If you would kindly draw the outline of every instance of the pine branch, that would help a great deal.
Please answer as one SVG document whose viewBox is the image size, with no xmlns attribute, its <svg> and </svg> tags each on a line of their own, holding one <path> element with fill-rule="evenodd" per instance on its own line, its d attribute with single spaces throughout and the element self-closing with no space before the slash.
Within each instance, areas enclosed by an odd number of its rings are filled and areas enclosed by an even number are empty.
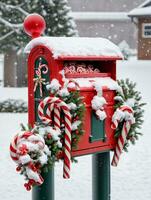
<svg viewBox="0 0 151 200">
<path fill-rule="evenodd" d="M 15 24 L 11 23 L 4 19 L 0 18 L 0 22 L 2 23 L 8 27 L 12 29 L 16 32 L 17 32 L 16 28 L 19 29 L 21 29 L 23 26 L 22 22 L 21 24 Z"/>
<path fill-rule="evenodd" d="M 5 7 L 7 9 L 14 9 L 19 11 L 26 16 L 29 14 L 29 13 L 22 8 L 21 9 L 20 5 L 16 6 L 12 5 L 8 5 L 7 3 L 7 5 L 4 3 L 0 2 L 0 5 Z"/>
<path fill-rule="evenodd" d="M 14 31 L 10 31 L 10 32 L 1 37 L 0 36 L 0 41 L 4 40 L 5 39 L 14 33 Z"/>
<path fill-rule="evenodd" d="M 119 108 L 120 107 L 126 103 L 126 104 L 128 103 L 127 101 L 131 99 L 135 100 L 134 101 L 134 105 L 132 105 L 132 108 L 134 112 L 135 123 L 131 125 L 131 127 L 127 136 L 127 140 L 124 146 L 124 151 L 127 151 L 128 146 L 129 148 L 129 143 L 135 144 L 136 140 L 140 139 L 139 138 L 139 135 L 142 135 L 142 133 L 138 132 L 138 129 L 141 129 L 143 121 L 144 110 L 145 109 L 141 108 L 147 104 L 142 102 L 142 97 L 140 92 L 136 90 L 136 83 L 134 83 L 128 79 L 125 80 L 121 79 L 123 80 L 118 80 L 118 83 L 121 88 L 122 88 L 123 92 L 123 94 L 121 95 L 118 90 L 116 96 L 122 97 L 122 99 L 126 102 L 119 102 L 118 99 L 114 99 L 116 100 L 115 109 Z M 115 134 L 115 138 L 117 138 L 120 136 L 124 121 L 122 122 L 120 122 L 118 127 L 116 130 Z"/>
</svg>

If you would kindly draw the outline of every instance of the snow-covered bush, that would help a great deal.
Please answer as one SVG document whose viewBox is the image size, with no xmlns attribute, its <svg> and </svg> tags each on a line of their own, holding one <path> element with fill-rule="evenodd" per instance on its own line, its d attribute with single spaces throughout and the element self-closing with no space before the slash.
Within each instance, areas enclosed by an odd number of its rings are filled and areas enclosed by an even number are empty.
<svg viewBox="0 0 151 200">
<path fill-rule="evenodd" d="M 120 49 L 123 54 L 125 60 L 128 60 L 129 57 L 134 55 L 136 53 L 135 50 L 131 49 L 128 43 L 124 40 L 122 41 L 118 44 L 118 45 Z"/>
<path fill-rule="evenodd" d="M 3 101 L 0 101 L 0 112 L 8 112 L 19 113 L 23 113 L 27 112 L 28 108 L 27 107 L 27 102 L 23 101 L 23 100 L 7 99 Z"/>
</svg>

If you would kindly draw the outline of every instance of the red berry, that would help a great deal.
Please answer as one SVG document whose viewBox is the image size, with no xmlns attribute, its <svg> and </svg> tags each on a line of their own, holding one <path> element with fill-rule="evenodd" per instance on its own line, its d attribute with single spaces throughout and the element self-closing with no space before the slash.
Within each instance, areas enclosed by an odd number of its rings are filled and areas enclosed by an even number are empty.
<svg viewBox="0 0 151 200">
<path fill-rule="evenodd" d="M 18 172 L 22 169 L 21 168 L 19 165 L 16 169 L 17 173 Z"/>
<path fill-rule="evenodd" d="M 48 133 L 47 136 L 48 139 L 51 139 L 52 137 L 50 133 Z"/>
<path fill-rule="evenodd" d="M 35 173 L 37 170 L 37 169 L 34 164 L 30 162 L 28 165 L 28 167 L 34 171 Z"/>
<path fill-rule="evenodd" d="M 30 179 L 28 183 L 28 184 L 32 186 L 35 182 L 33 179 Z"/>
<path fill-rule="evenodd" d="M 59 151 L 56 156 L 58 160 L 62 158 L 63 158 L 63 151 Z"/>
<path fill-rule="evenodd" d="M 31 190 L 31 186 L 29 184 L 26 188 L 27 191 L 30 191 Z"/>
<path fill-rule="evenodd" d="M 77 141 L 74 137 L 73 142 L 73 143 L 77 143 L 75 142 Z"/>
<path fill-rule="evenodd" d="M 28 192 L 29 191 L 31 190 L 31 186 L 27 183 L 25 183 L 24 186 Z"/>
</svg>

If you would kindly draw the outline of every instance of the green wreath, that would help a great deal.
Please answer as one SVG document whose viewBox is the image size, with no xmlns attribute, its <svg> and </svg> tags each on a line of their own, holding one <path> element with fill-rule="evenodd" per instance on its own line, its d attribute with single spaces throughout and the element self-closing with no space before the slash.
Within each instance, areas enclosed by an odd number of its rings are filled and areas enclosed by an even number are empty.
<svg viewBox="0 0 151 200">
<path fill-rule="evenodd" d="M 138 140 L 139 136 L 143 134 L 140 131 L 141 128 L 143 123 L 144 110 L 143 107 L 147 104 L 142 102 L 142 97 L 140 92 L 136 90 L 136 83 L 133 82 L 128 79 L 124 80 L 123 79 L 117 81 L 120 87 L 121 87 L 121 91 L 117 91 L 115 99 L 116 103 L 115 105 L 115 109 L 119 108 L 124 105 L 127 104 L 133 109 L 134 113 L 135 123 L 131 125 L 130 131 L 129 132 L 127 136 L 127 139 L 124 146 L 123 150 L 127 152 L 128 150 L 129 144 L 135 144 L 136 140 Z M 121 133 L 123 125 L 124 121 L 120 122 L 115 132 L 115 137 L 118 138 Z"/>
</svg>

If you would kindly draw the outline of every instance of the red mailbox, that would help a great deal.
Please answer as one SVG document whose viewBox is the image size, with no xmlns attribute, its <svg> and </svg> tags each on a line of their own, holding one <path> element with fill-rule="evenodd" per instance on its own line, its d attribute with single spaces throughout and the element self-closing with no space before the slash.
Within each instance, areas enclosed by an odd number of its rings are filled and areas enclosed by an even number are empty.
<svg viewBox="0 0 151 200">
<path fill-rule="evenodd" d="M 79 86 L 80 94 L 86 107 L 84 121 L 84 133 L 81 137 L 77 149 L 72 149 L 72 155 L 75 156 L 99 152 L 106 151 L 114 148 L 115 143 L 114 138 L 114 132 L 111 128 L 111 121 L 114 110 L 114 93 L 117 88 L 116 79 L 116 60 L 122 59 L 122 55 L 118 47 L 108 40 L 103 38 L 57 37 L 39 37 L 45 28 L 45 22 L 43 18 L 37 14 L 35 15 L 30 15 L 25 19 L 24 24 L 25 31 L 34 38 L 26 47 L 25 51 L 30 52 L 28 59 L 28 67 L 29 109 L 29 124 L 32 125 L 40 120 L 37 113 L 39 103 L 45 97 L 50 95 L 43 85 L 43 79 L 50 83 L 54 78 L 58 80 L 60 84 L 63 84 L 63 79 L 67 79 L 76 82 Z M 104 102 L 100 108 L 100 101 L 103 100 Z M 39 93 L 36 92 L 37 87 L 39 87 Z M 38 75 L 38 80 L 36 80 L 36 75 Z"/>
<path fill-rule="evenodd" d="M 41 99 L 35 97 L 34 92 L 34 82 L 35 70 L 39 62 L 47 65 L 49 69 L 46 76 L 44 75 L 48 82 L 55 78 L 62 84 L 62 70 L 64 70 L 64 74 L 67 79 L 71 79 L 75 81 L 79 84 L 81 97 L 83 95 L 86 108 L 84 122 L 84 129 L 85 133 L 80 139 L 77 149 L 72 151 L 72 155 L 75 156 L 88 154 L 105 151 L 113 149 L 115 144 L 114 137 L 114 132 L 111 128 L 111 120 L 114 110 L 114 98 L 115 88 L 111 86 L 116 85 L 116 60 L 123 58 L 117 46 L 105 39 L 101 38 L 80 38 L 48 37 L 39 37 L 32 40 L 26 47 L 26 51 L 30 51 L 28 59 L 28 70 L 29 78 L 28 76 L 29 100 L 29 123 L 34 125 L 34 122 L 38 120 L 36 116 L 36 109 Z M 103 96 L 107 103 L 104 107 L 107 116 L 105 120 L 99 120 L 92 109 L 91 102 L 96 93 L 93 86 L 92 87 L 94 81 L 98 81 L 100 83 L 100 87 L 102 87 Z M 45 91 L 45 96 L 47 96 L 47 91 Z"/>
</svg>

